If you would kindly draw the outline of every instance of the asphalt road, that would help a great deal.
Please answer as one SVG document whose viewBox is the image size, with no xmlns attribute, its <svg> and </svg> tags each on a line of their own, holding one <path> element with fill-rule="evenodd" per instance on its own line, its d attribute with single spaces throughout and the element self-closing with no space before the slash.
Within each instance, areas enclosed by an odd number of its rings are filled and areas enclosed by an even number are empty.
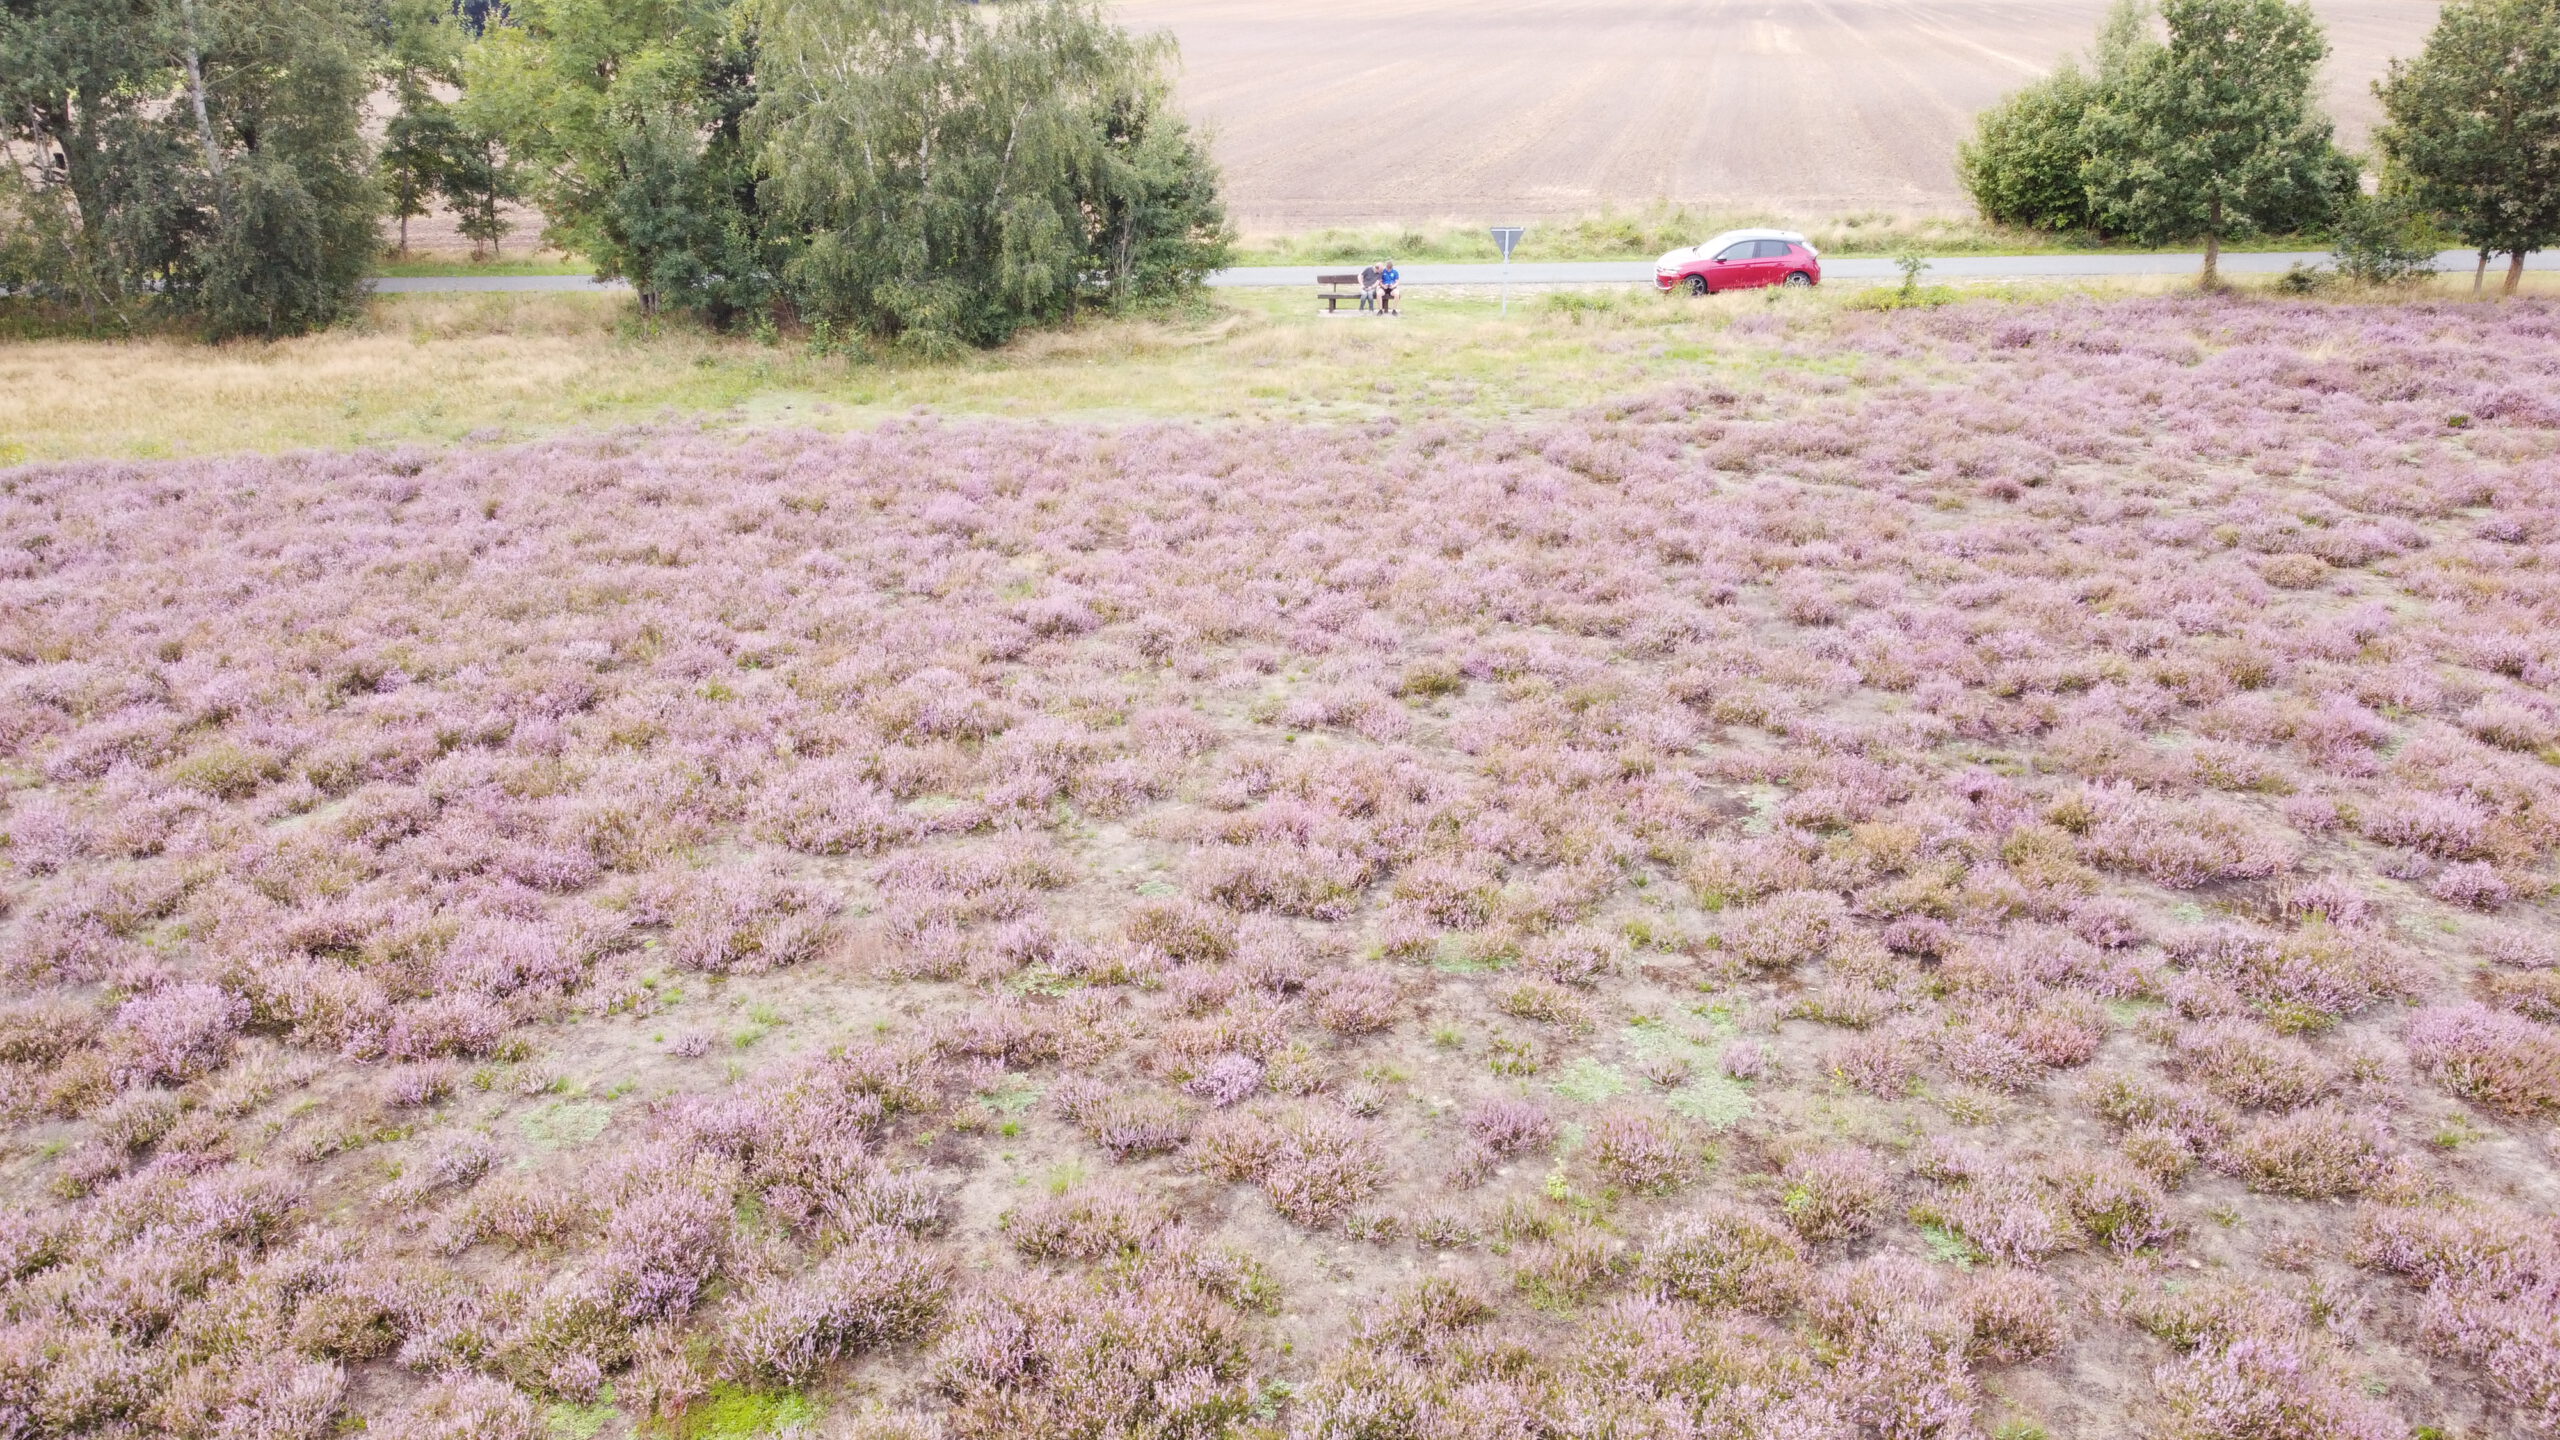
<svg viewBox="0 0 2560 1440">
<path fill-rule="evenodd" d="M 1996 279 L 2157 276 L 2191 274 L 2201 266 L 2200 252 L 2126 255 L 2055 255 L 1951 257 L 1931 260 L 1926 279 Z M 575 291 L 623 288 L 619 281 L 601 284 L 584 276 L 473 276 L 384 278 L 374 288 L 387 293 L 474 291 Z M 1652 262 L 1521 263 L 1508 267 L 1508 280 L 1521 285 L 1648 283 L 1654 275 Z M 1214 287 L 1288 288 L 1314 285 L 1316 275 L 1346 268 L 1338 266 L 1237 267 L 1213 274 L 1207 283 Z M 1505 279 L 1505 266 L 1490 264 L 1416 264 L 1402 268 L 1406 286 L 1495 284 Z M 2230 274 L 2279 274 L 2295 264 L 2318 265 L 2329 262 L 2328 252 L 2225 253 L 2220 264 Z M 1896 278 L 1894 262 L 1880 258 L 1848 258 L 1825 261 L 1825 278 L 1863 280 Z M 2476 263 L 2476 252 L 2449 250 L 2438 255 L 2439 270 L 2468 273 Z M 2541 251 L 2528 257 L 2528 270 L 2560 270 L 2560 251 Z M 2506 264 L 2501 256 L 2491 262 L 2492 284 Z"/>
</svg>

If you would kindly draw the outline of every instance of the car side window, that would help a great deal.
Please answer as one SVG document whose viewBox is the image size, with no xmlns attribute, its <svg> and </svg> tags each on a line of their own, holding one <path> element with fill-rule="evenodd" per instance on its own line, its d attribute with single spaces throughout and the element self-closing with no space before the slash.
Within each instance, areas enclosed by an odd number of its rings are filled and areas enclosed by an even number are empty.
<svg viewBox="0 0 2560 1440">
<path fill-rule="evenodd" d="M 1756 258 L 1783 258 L 1791 254 L 1791 247 L 1787 241 L 1764 239 L 1756 242 Z"/>
<path fill-rule="evenodd" d="M 1746 241 L 1729 246 L 1715 257 L 1719 261 L 1728 261 L 1752 258 L 1755 252 L 1755 243 Z"/>
</svg>

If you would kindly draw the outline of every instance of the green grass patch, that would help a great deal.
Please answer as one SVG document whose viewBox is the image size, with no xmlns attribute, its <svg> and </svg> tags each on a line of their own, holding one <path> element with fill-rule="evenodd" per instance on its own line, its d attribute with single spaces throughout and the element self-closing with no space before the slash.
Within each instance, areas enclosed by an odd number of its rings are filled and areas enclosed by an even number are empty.
<svg viewBox="0 0 2560 1440">
<path fill-rule="evenodd" d="M 677 1432 L 682 1440 L 751 1440 L 756 1437 L 777 1435 L 813 1425 L 819 1416 L 816 1406 L 796 1392 L 758 1392 L 724 1384 L 715 1386 L 704 1401 L 685 1412 Z"/>
<path fill-rule="evenodd" d="M 546 1406 L 542 1415 L 544 1430 L 550 1440 L 592 1440 L 620 1417 L 621 1411 L 607 1400 L 587 1405 L 559 1402 Z"/>
<path fill-rule="evenodd" d="M 594 265 L 578 257 L 544 256 L 475 261 L 466 258 L 421 256 L 406 259 L 388 258 L 376 265 L 376 275 L 386 278 L 498 277 L 593 274 Z"/>
<path fill-rule="evenodd" d="M 518 1120 L 518 1129 L 538 1149 L 555 1150 L 579 1147 L 592 1143 L 603 1135 L 610 1123 L 611 1107 L 591 1101 L 559 1101 L 528 1113 Z"/>
<path fill-rule="evenodd" d="M 1581 1057 L 1568 1064 L 1551 1083 L 1551 1088 L 1562 1097 L 1585 1103 L 1597 1103 L 1627 1092 L 1632 1086 L 1624 1070 L 1589 1057 Z"/>
</svg>

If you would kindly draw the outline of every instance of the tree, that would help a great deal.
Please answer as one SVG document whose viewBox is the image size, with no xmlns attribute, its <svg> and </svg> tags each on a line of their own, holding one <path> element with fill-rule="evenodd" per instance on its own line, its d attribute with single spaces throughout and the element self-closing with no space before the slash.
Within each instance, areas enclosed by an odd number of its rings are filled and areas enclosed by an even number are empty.
<svg viewBox="0 0 2560 1440">
<path fill-rule="evenodd" d="M 382 148 L 376 160 L 390 215 L 399 223 L 399 252 L 408 253 L 408 222 L 426 214 L 442 189 L 460 133 L 452 108 L 435 92 L 458 85 L 461 19 L 449 5 L 434 0 L 393 0 L 380 17 L 386 38 L 380 62 L 397 108 L 386 123 Z"/>
<path fill-rule="evenodd" d="M 2330 123 L 2313 104 L 2311 89 L 2328 45 L 2304 0 L 2165 0 L 2166 43 L 2136 56 L 2121 83 L 2099 94 L 2083 122 L 2090 156 L 2082 171 L 2099 224 L 2149 243 L 2201 240 L 2205 247 L 2202 284 L 2217 285 L 2220 244 L 2236 234 L 2316 227 L 2355 181 L 2356 167 L 2332 144 Z"/>
<path fill-rule="evenodd" d="M 2374 87 L 2387 116 L 2375 139 L 2387 163 L 2386 184 L 2439 215 L 2483 260 L 2500 251 L 2511 257 L 2503 292 L 2516 292 L 2528 252 L 2560 243 L 2560 0 L 2454 0 L 2442 10 L 2425 49 L 2415 62 L 2393 61 L 2388 77 Z"/>
<path fill-rule="evenodd" d="M 9 241 L 37 297 L 77 306 L 92 323 L 131 324 L 150 308 L 163 305 L 195 318 L 214 336 L 290 334 L 333 322 L 360 302 L 381 206 L 358 125 L 369 82 L 370 41 L 353 0 L 13 0 L 0 11 L 0 122 L 19 168 Z"/>
<path fill-rule="evenodd" d="M 1997 223 L 2057 231 L 2097 229 L 2083 172 L 2090 155 L 2085 119 L 2100 95 L 2120 87 L 2136 60 L 2158 44 L 2148 32 L 2149 12 L 2139 0 L 2119 0 L 2102 27 L 2090 71 L 2068 58 L 2048 77 L 2011 94 L 1977 118 L 1976 136 L 1959 147 L 1959 171 L 1982 216 Z"/>
<path fill-rule="evenodd" d="M 426 215 L 442 188 L 450 155 L 459 138 L 459 129 L 448 107 L 428 93 L 398 93 L 399 110 L 387 122 L 378 164 L 389 212 L 399 224 L 398 250 L 405 255 L 409 247 L 408 221 Z"/>
<path fill-rule="evenodd" d="M 770 247 L 742 127 L 755 98 L 758 38 L 755 7 L 726 0 L 513 0 L 488 10 L 484 35 L 465 57 L 464 117 L 525 166 L 531 191 L 546 213 L 551 243 L 590 256 L 600 278 L 628 278 L 651 313 L 666 305 L 699 312 L 719 325 L 770 305 L 781 259 Z"/>
<path fill-rule="evenodd" d="M 925 348 L 1000 343 L 1022 325 L 1057 319 L 1088 300 L 1105 304 L 1166 297 L 1194 285 L 1226 255 L 1227 234 L 1214 171 L 1194 136 L 1165 102 L 1169 40 L 1131 38 L 1088 0 L 1017 0 L 989 18 L 953 0 L 783 0 L 771 9 L 763 56 L 763 93 L 752 121 L 774 211 L 793 233 L 786 275 L 805 312 Z"/>
<path fill-rule="evenodd" d="M 122 327 L 136 322 L 158 281 L 176 267 L 193 226 L 200 221 L 201 177 L 193 174 L 184 136 L 164 119 L 176 92 L 172 15 L 165 7 L 112 0 L 10 0 L 0 13 L 0 127 L 10 144 L 14 196 L 5 217 L 24 290 L 38 298 L 78 308 L 87 323 Z"/>
<path fill-rule="evenodd" d="M 483 245 L 495 257 L 502 237 L 514 228 L 500 207 L 521 197 L 520 178 L 502 143 L 494 136 L 471 127 L 458 128 L 449 148 L 441 177 L 441 193 L 457 216 L 457 230 L 473 243 L 475 256 Z"/>
</svg>

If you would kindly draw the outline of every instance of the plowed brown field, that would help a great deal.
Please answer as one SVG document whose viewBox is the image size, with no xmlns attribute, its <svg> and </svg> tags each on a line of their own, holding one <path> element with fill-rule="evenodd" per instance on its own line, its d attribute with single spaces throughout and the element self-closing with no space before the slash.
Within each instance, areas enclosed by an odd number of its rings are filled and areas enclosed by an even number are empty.
<svg viewBox="0 0 2560 1440">
<path fill-rule="evenodd" d="M 1925 211 L 1963 208 L 1954 151 L 1980 109 L 2090 43 L 2108 0 L 1339 0 L 1124 0 L 1118 13 L 1136 27 L 1171 29 L 1185 50 L 1184 100 L 1193 116 L 1214 126 L 1238 220 L 1256 229 L 1437 218 L 1535 218 L 1664 201 L 1819 216 L 1858 210 Z M 2377 111 L 2368 88 L 2393 55 L 2415 54 L 2438 10 L 2433 0 L 2314 0 L 2334 44 L 2326 87 L 2345 142 L 2361 145 Z"/>
</svg>

